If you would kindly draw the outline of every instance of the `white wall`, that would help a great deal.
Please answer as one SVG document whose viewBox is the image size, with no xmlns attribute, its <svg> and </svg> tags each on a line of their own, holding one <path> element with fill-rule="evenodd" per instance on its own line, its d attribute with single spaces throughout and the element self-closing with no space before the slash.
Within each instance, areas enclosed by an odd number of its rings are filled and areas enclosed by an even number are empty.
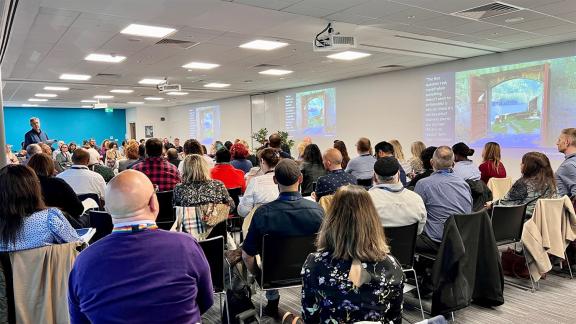
<svg viewBox="0 0 576 324">
<path fill-rule="evenodd" d="M 153 126 L 154 137 L 158 138 L 169 137 L 171 134 L 169 125 L 168 108 L 154 107 L 149 107 L 141 106 L 143 107 L 138 107 L 126 109 L 126 128 L 129 136 L 130 129 L 129 124 L 132 122 L 136 123 L 136 138 L 137 140 L 145 138 L 145 126 Z M 161 118 L 165 118 L 165 121 L 161 121 Z"/>
</svg>

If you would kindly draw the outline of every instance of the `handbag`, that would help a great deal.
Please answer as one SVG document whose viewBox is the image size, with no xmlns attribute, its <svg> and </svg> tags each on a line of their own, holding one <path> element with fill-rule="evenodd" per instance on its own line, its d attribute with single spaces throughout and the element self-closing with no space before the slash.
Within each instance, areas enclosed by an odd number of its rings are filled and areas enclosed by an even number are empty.
<svg viewBox="0 0 576 324">
<path fill-rule="evenodd" d="M 501 258 L 504 275 L 519 278 L 526 279 L 530 279 L 530 274 L 528 269 L 526 265 L 526 260 L 524 256 L 519 254 L 512 248 L 508 248 L 506 251 L 502 252 Z"/>
<path fill-rule="evenodd" d="M 230 212 L 230 206 L 226 204 L 219 203 L 219 204 L 210 203 L 200 206 L 201 214 L 201 219 L 207 226 L 212 227 L 226 220 Z"/>
</svg>

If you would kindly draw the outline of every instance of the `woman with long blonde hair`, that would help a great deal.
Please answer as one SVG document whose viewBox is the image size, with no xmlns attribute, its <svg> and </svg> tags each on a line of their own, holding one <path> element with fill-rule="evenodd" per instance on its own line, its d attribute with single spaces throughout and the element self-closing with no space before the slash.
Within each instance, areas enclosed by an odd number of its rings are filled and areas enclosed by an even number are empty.
<svg viewBox="0 0 576 324">
<path fill-rule="evenodd" d="M 411 173 L 410 177 L 412 178 L 417 175 L 421 173 L 425 170 L 423 162 L 421 159 L 421 154 L 426 148 L 425 144 L 421 141 L 414 141 L 411 146 L 411 151 L 412 157 L 408 161 L 410 167 Z"/>
<path fill-rule="evenodd" d="M 360 321 L 374 321 L 388 323 L 402 323 L 403 273 L 400 265 L 391 255 L 377 212 L 367 191 L 359 186 L 349 185 L 340 188 L 336 193 L 318 235 L 316 245 L 318 251 L 309 255 L 302 269 L 303 280 L 302 295 L 303 318 L 308 323 L 348 323 Z"/>
<path fill-rule="evenodd" d="M 411 170 L 410 164 L 405 158 L 405 157 L 401 143 L 396 139 L 393 139 L 388 142 L 392 145 L 394 149 L 394 156 L 398 161 L 407 174 L 413 173 L 412 172 L 412 168 Z"/>
<path fill-rule="evenodd" d="M 482 154 L 483 163 L 479 165 L 479 169 L 481 174 L 481 180 L 488 184 L 489 179 L 493 177 L 496 178 L 506 178 L 506 170 L 504 166 L 501 161 L 501 149 L 499 144 L 495 142 L 487 142 L 484 147 Z"/>
</svg>

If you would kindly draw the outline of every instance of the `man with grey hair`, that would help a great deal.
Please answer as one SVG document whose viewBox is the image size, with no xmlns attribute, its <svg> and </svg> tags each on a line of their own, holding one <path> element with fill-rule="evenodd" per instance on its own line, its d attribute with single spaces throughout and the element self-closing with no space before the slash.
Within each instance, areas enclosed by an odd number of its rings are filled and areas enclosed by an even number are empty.
<svg viewBox="0 0 576 324">
<path fill-rule="evenodd" d="M 565 155 L 565 159 L 557 170 L 555 176 L 558 188 L 558 195 L 567 195 L 572 198 L 576 197 L 576 128 L 566 128 L 568 129 L 563 129 L 558 139 L 556 144 L 559 152 L 563 153 Z"/>
<path fill-rule="evenodd" d="M 47 141 L 48 141 L 48 135 L 40 129 L 40 122 L 39 118 L 35 117 L 31 117 L 33 118 L 30 118 L 30 126 L 33 128 L 25 134 L 24 141 L 24 146 L 22 147 L 27 148 L 30 144 L 41 143 Z"/>
<path fill-rule="evenodd" d="M 434 171 L 430 176 L 419 181 L 416 185 L 414 191 L 422 197 L 427 211 L 427 218 L 423 233 L 419 235 L 416 244 L 416 251 L 423 253 L 436 253 L 441 243 L 445 221 L 451 216 L 455 214 L 467 214 L 472 212 L 472 199 L 471 190 L 468 184 L 461 178 L 454 174 L 452 168 L 454 164 L 454 155 L 452 149 L 447 146 L 440 146 L 435 151 L 431 163 Z"/>
<path fill-rule="evenodd" d="M 77 257 L 69 277 L 68 296 L 71 323 L 106 323 L 124 321 L 139 323 L 198 323 L 202 321 L 201 315 L 213 305 L 213 290 L 208 262 L 201 248 L 194 238 L 188 234 L 160 230 L 155 222 L 160 208 L 153 184 L 143 173 L 127 169 L 111 180 L 106 189 L 106 209 L 110 213 L 114 227 L 112 233 L 92 245 Z"/>
<path fill-rule="evenodd" d="M 398 161 L 395 157 L 385 157 L 377 160 L 374 166 L 374 171 L 375 175 L 373 180 L 376 185 L 371 188 L 369 192 L 379 216 L 383 227 L 397 227 L 409 225 L 418 222 L 418 234 L 422 233 L 426 221 L 427 213 L 422 198 L 417 194 L 407 189 L 405 189 L 400 181 L 400 165 Z"/>
<path fill-rule="evenodd" d="M 29 144 L 26 148 L 26 158 L 22 163 L 23 165 L 27 165 L 28 162 L 33 155 L 37 154 L 42 153 L 42 149 L 39 144 Z"/>
</svg>

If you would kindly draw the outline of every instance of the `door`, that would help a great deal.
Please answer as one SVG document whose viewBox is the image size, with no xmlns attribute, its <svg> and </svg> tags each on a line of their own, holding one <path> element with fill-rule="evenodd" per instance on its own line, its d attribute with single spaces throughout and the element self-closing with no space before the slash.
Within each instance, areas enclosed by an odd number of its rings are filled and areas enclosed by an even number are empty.
<svg viewBox="0 0 576 324">
<path fill-rule="evenodd" d="M 130 135 L 129 139 L 136 139 L 136 124 L 134 122 L 130 122 L 132 123 L 129 123 Z"/>
</svg>

